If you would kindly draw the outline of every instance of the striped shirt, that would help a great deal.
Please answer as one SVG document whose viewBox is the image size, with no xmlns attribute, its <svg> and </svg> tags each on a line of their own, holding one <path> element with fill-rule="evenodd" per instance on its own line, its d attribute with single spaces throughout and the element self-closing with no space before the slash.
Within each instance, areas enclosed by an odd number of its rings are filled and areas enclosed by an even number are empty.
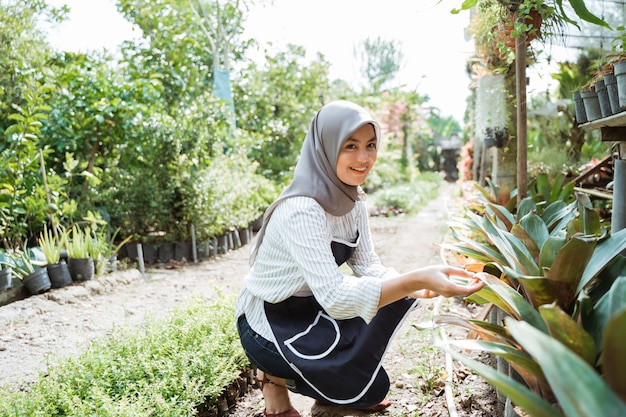
<svg viewBox="0 0 626 417">
<path fill-rule="evenodd" d="M 335 319 L 345 319 L 360 317 L 369 322 L 376 314 L 381 291 L 381 281 L 398 273 L 392 268 L 384 267 L 374 250 L 369 227 L 368 213 L 365 201 L 358 201 L 351 211 L 340 217 L 330 215 L 311 197 L 291 197 L 281 202 L 274 211 L 266 229 L 262 244 L 259 248 L 255 262 L 244 281 L 244 287 L 238 298 L 236 306 L 236 317 L 244 313 L 250 326 L 265 339 L 272 340 L 270 328 L 263 309 L 264 302 L 277 303 L 295 295 L 300 296 L 313 295 L 328 314 Z M 332 239 L 354 242 L 358 235 L 358 243 L 352 256 L 347 263 L 353 273 L 347 273 L 337 266 L 331 248 Z"/>
</svg>

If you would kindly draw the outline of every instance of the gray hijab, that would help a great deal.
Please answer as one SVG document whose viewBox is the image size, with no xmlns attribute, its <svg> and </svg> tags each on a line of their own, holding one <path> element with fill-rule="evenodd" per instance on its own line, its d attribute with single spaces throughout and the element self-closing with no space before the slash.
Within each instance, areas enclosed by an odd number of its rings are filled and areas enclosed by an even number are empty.
<svg viewBox="0 0 626 417">
<path fill-rule="evenodd" d="M 365 124 L 370 124 L 374 127 L 377 140 L 380 141 L 380 128 L 365 109 L 349 101 L 340 100 L 331 102 L 321 108 L 313 119 L 303 144 L 300 156 L 296 165 L 292 182 L 269 207 L 264 214 L 263 223 L 251 251 L 250 264 L 254 263 L 259 248 L 263 239 L 266 227 L 273 212 L 280 202 L 288 198 L 298 196 L 305 196 L 313 198 L 329 213 L 335 216 L 341 216 L 349 212 L 354 206 L 356 201 L 364 199 L 364 194 L 359 186 L 351 186 L 344 183 L 336 176 L 336 164 L 339 152 L 344 142 L 357 130 Z"/>
</svg>

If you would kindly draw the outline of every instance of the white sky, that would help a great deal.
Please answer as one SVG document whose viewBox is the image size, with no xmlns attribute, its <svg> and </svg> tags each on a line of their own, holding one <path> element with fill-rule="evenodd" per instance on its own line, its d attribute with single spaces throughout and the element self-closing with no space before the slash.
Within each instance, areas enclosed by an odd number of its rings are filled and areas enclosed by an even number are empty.
<svg viewBox="0 0 626 417">
<path fill-rule="evenodd" d="M 460 4 L 461 0 L 318 0 L 313 1 L 275 0 L 273 6 L 259 6 L 251 12 L 246 24 L 246 34 L 262 43 L 272 42 L 276 48 L 287 43 L 302 45 L 312 57 L 316 52 L 322 53 L 331 64 L 331 77 L 347 80 L 360 79 L 360 72 L 352 50 L 365 39 L 381 38 L 400 42 L 405 63 L 396 81 L 424 95 L 428 95 L 432 106 L 439 108 L 443 116 L 452 116 L 462 123 L 469 89 L 470 79 L 465 72 L 465 65 L 473 50 L 473 42 L 465 40 L 464 31 L 469 19 L 468 11 L 454 16 L 449 11 Z M 50 33 L 50 43 L 61 50 L 80 51 L 107 49 L 114 51 L 123 40 L 139 36 L 115 10 L 115 0 L 47 0 L 52 4 L 67 4 L 72 10 L 69 21 Z"/>
</svg>

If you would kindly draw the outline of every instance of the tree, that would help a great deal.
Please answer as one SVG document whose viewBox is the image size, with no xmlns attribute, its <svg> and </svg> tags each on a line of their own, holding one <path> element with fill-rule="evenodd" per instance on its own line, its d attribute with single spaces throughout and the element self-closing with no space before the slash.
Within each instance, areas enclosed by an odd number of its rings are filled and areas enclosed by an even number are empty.
<svg viewBox="0 0 626 417">
<path fill-rule="evenodd" d="M 23 100 L 20 93 L 21 87 L 27 78 L 31 78 L 40 73 L 50 52 L 50 48 L 45 40 L 45 35 L 40 28 L 40 23 L 45 22 L 52 24 L 61 22 L 67 17 L 68 7 L 58 8 L 50 7 L 45 0 L 9 0 L 0 2 L 0 53 L 0 132 L 13 123 L 6 116 L 12 112 L 11 105 L 20 104 Z"/>
<path fill-rule="evenodd" d="M 369 38 L 363 41 L 361 45 L 361 49 L 354 48 L 354 55 L 357 60 L 361 62 L 361 73 L 370 86 L 366 89 L 375 93 L 380 92 L 385 84 L 389 83 L 394 79 L 402 65 L 403 55 L 401 49 L 401 43 L 394 41 L 385 41 L 380 36 L 373 40 Z"/>
</svg>

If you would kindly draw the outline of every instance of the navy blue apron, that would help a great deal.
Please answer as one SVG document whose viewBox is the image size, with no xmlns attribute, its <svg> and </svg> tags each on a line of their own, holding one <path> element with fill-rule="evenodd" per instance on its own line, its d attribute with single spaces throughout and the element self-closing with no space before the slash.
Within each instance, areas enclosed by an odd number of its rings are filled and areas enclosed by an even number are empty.
<svg viewBox="0 0 626 417">
<path fill-rule="evenodd" d="M 359 317 L 345 320 L 335 320 L 326 313 L 313 296 L 301 297 L 293 296 L 277 304 L 265 303 L 265 312 L 274 336 L 274 342 L 283 357 L 303 380 L 328 401 L 337 404 L 350 404 L 356 402 L 365 395 L 381 369 L 385 353 L 392 338 L 408 314 L 417 304 L 418 300 L 406 298 L 381 308 L 369 324 Z M 348 249 L 338 247 L 346 244 L 331 245 L 337 265 L 341 265 L 352 256 L 355 246 Z"/>
</svg>

